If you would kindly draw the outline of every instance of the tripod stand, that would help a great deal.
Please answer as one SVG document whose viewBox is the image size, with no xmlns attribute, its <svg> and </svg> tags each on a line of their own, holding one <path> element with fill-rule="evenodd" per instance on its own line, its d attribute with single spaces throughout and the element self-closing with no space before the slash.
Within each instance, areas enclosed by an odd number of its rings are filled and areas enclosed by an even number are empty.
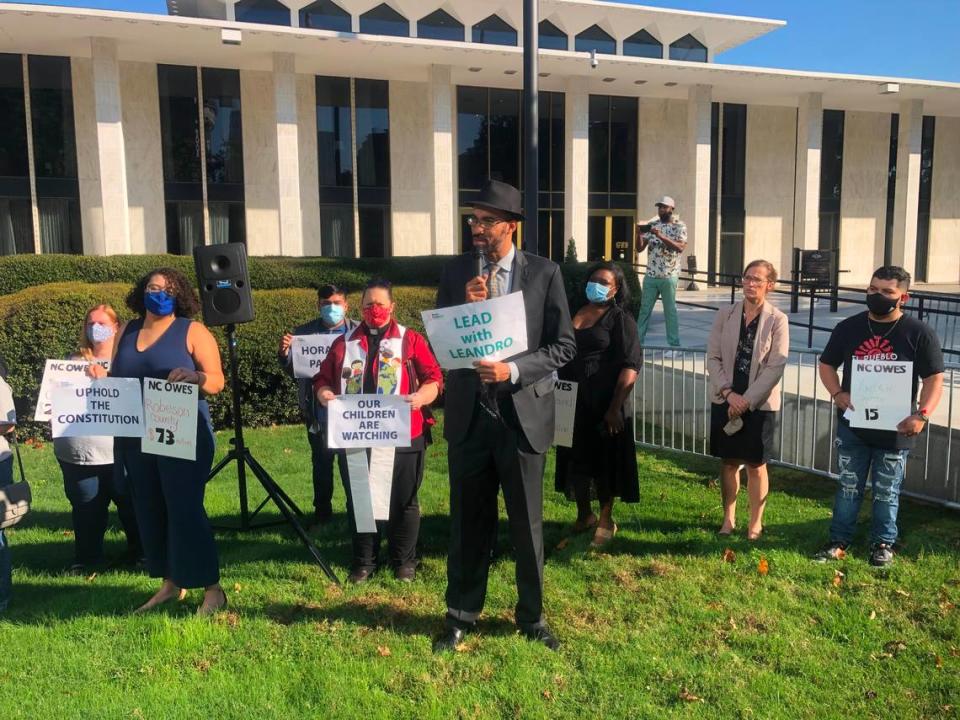
<svg viewBox="0 0 960 720">
<path fill-rule="evenodd" d="M 277 523 L 252 525 L 251 520 L 272 500 L 288 523 L 295 531 L 304 545 L 330 580 L 335 584 L 340 585 L 338 578 L 323 557 L 298 520 L 303 514 L 293 501 L 253 456 L 245 444 L 243 434 L 238 368 L 236 329 L 233 323 L 225 325 L 228 342 L 233 411 L 234 437 L 230 440 L 231 448 L 223 459 L 212 469 L 208 481 L 212 479 L 232 462 L 236 460 L 239 490 L 240 508 L 239 530 L 243 532 Z M 267 497 L 250 513 L 248 502 L 246 472 L 248 467 L 267 493 Z"/>
</svg>

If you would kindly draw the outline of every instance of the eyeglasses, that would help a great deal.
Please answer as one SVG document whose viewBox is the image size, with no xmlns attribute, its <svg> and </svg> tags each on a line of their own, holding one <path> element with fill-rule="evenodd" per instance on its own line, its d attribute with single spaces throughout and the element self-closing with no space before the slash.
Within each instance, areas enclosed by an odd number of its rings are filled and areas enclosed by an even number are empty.
<svg viewBox="0 0 960 720">
<path fill-rule="evenodd" d="M 743 284 L 760 285 L 770 281 L 766 278 L 762 278 L 755 276 L 743 276 L 742 279 Z"/>
<path fill-rule="evenodd" d="M 479 218 L 474 215 L 470 215 L 466 217 L 467 224 L 471 227 L 479 226 L 485 229 L 490 229 L 499 223 L 508 222 L 505 218 Z"/>
<path fill-rule="evenodd" d="M 155 284 L 151 283 L 145 287 L 145 292 L 163 292 L 169 296 L 173 296 L 172 289 L 168 287 L 161 287 Z"/>
</svg>

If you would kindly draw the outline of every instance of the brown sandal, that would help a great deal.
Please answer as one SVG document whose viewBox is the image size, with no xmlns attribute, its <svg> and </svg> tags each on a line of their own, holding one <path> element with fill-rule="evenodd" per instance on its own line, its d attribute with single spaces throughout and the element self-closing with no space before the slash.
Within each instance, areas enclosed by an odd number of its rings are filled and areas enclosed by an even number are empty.
<svg viewBox="0 0 960 720">
<path fill-rule="evenodd" d="M 572 525 L 572 532 L 575 534 L 581 534 L 596 527 L 599 522 L 599 518 L 595 515 L 591 514 L 592 520 L 582 523 L 579 519 Z"/>
</svg>

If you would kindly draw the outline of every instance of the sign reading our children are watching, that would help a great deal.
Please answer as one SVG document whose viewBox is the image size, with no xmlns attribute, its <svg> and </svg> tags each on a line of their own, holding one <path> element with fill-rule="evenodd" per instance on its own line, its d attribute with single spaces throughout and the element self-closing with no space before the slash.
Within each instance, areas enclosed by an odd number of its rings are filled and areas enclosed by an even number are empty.
<svg viewBox="0 0 960 720">
<path fill-rule="evenodd" d="M 458 369 L 473 368 L 476 361 L 481 360 L 501 361 L 523 352 L 527 349 L 526 319 L 522 292 L 516 292 L 483 301 L 422 312 L 425 329 L 440 366 L 445 369 Z"/>
</svg>

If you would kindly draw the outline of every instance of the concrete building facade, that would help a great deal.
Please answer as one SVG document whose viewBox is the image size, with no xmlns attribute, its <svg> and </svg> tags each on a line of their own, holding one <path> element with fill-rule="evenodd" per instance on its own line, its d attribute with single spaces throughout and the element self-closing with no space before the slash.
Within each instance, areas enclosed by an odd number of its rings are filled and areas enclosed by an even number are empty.
<svg viewBox="0 0 960 720">
<path fill-rule="evenodd" d="M 520 0 L 168 0 L 169 16 L 11 4 L 0 5 L 0 207 L 0 253 L 68 252 L 89 254 L 188 253 L 196 244 L 243 240 L 253 255 L 393 256 L 456 253 L 465 247 L 467 205 L 488 176 L 521 185 L 523 132 L 520 107 L 522 11 Z M 928 283 L 960 283 L 960 84 L 744 67 L 715 63 L 716 54 L 783 26 L 780 21 L 658 9 L 592 0 L 540 0 L 540 253 L 561 260 L 571 237 L 581 260 L 625 255 L 634 223 L 652 216 L 656 197 L 671 194 L 691 234 L 688 250 L 703 270 L 738 273 L 744 261 L 762 255 L 788 275 L 794 248 L 837 250 L 843 284 L 863 283 L 877 264 L 896 261 Z"/>
</svg>

